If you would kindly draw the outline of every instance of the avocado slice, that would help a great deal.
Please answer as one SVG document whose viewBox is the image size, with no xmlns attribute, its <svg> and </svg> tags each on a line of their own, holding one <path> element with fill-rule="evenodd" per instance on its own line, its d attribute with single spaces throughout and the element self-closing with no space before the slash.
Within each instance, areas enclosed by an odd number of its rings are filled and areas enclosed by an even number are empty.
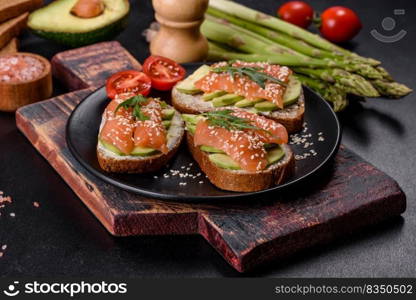
<svg viewBox="0 0 416 300">
<path fill-rule="evenodd" d="M 158 152 L 157 150 L 150 148 L 136 146 L 130 154 L 130 155 L 135 156 L 147 156 L 155 154 L 157 152 Z"/>
<path fill-rule="evenodd" d="M 182 117 L 185 122 L 188 123 L 195 125 L 197 124 L 197 123 L 201 118 L 200 116 L 191 114 L 182 114 Z"/>
<path fill-rule="evenodd" d="M 216 154 L 211 154 L 208 156 L 209 160 L 219 167 L 224 169 L 237 170 L 241 169 L 239 165 L 232 159 L 228 156 L 229 155 L 218 153 L 214 153 Z"/>
<path fill-rule="evenodd" d="M 74 15 L 71 12 L 72 7 L 76 4 L 77 0 L 57 0 L 41 8 L 30 14 L 28 21 L 28 26 L 33 32 L 41 37 L 72 47 L 77 47 L 102 41 L 111 39 L 125 28 L 127 24 L 130 5 L 128 0 L 102 0 L 104 5 L 104 10 L 102 14 L 93 18 L 81 18 Z"/>
<path fill-rule="evenodd" d="M 171 120 L 166 120 L 162 121 L 163 126 L 164 124 L 165 129 L 169 129 L 171 125 Z"/>
<path fill-rule="evenodd" d="M 155 154 L 157 151 L 157 150 L 149 148 L 139 147 L 137 145 L 129 155 L 136 156 L 147 156 Z M 112 152 L 120 156 L 126 156 L 126 154 L 121 152 L 118 148 L 113 145 L 106 142 L 100 139 L 99 140 L 99 141 L 103 147 Z"/>
<path fill-rule="evenodd" d="M 268 165 L 271 165 L 281 160 L 285 155 L 285 153 L 283 149 L 279 146 L 276 147 L 271 149 L 270 148 L 267 152 L 267 155 Z"/>
<path fill-rule="evenodd" d="M 242 108 L 254 106 L 257 103 L 263 101 L 263 99 L 259 99 L 253 100 L 244 99 L 239 101 L 234 104 L 237 107 Z"/>
<path fill-rule="evenodd" d="M 194 84 L 197 81 L 205 76 L 210 72 L 211 68 L 207 65 L 203 65 L 199 68 L 192 74 L 184 80 L 180 82 L 176 85 L 176 89 L 180 92 L 187 94 L 196 94 L 201 92 L 201 90 L 197 89 Z"/>
<path fill-rule="evenodd" d="M 265 112 L 266 111 L 273 111 L 278 109 L 280 108 L 273 103 L 274 102 L 266 101 L 267 100 L 260 102 L 254 105 L 254 108 L 258 110 L 259 111 Z"/>
<path fill-rule="evenodd" d="M 293 75 L 292 75 L 289 80 L 285 93 L 283 97 L 284 106 L 287 106 L 296 103 L 300 95 L 302 90 L 302 86 L 300 81 Z"/>
<path fill-rule="evenodd" d="M 202 145 L 200 148 L 202 151 L 212 153 L 220 153 L 224 154 L 224 152 L 222 150 L 209 146 Z"/>
<path fill-rule="evenodd" d="M 173 109 L 163 109 L 162 112 L 162 116 L 163 120 L 171 120 L 173 117 L 175 113 L 175 110 Z"/>
<path fill-rule="evenodd" d="M 213 100 L 213 99 L 224 95 L 228 93 L 224 91 L 216 91 L 214 92 L 205 94 L 202 96 L 202 100 L 206 101 L 210 101 Z"/>
<path fill-rule="evenodd" d="M 245 97 L 232 94 L 227 94 L 220 97 L 218 97 L 212 100 L 212 103 L 214 107 L 220 107 L 230 105 L 243 99 Z"/>
<path fill-rule="evenodd" d="M 115 146 L 102 140 L 103 139 L 99 139 L 99 143 L 106 149 L 120 156 L 125 156 L 126 154 L 122 152 Z"/>
</svg>

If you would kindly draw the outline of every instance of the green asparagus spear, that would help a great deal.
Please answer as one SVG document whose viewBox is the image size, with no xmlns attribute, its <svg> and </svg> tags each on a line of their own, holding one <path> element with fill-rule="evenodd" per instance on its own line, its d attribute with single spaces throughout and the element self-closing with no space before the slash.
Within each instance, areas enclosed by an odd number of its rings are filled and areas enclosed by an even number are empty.
<svg viewBox="0 0 416 300">
<path fill-rule="evenodd" d="M 302 83 L 310 88 L 322 96 L 326 100 L 332 103 L 334 111 L 337 112 L 342 111 L 348 104 L 347 93 L 342 89 L 340 89 L 331 84 L 325 83 L 316 79 L 299 74 L 295 75 Z"/>
<path fill-rule="evenodd" d="M 256 33 L 273 41 L 280 44 L 288 47 L 296 51 L 304 54 L 308 56 L 320 58 L 336 58 L 337 56 L 332 54 L 328 51 L 316 48 L 308 44 L 301 40 L 292 37 L 286 34 L 278 32 L 262 26 L 257 25 L 253 23 L 233 16 L 218 10 L 210 6 L 207 11 L 208 14 L 224 20 L 225 22 L 229 22 L 235 25 L 239 26 Z"/>
<path fill-rule="evenodd" d="M 372 84 L 381 95 L 393 98 L 399 98 L 407 95 L 412 92 L 412 89 L 403 84 L 381 80 L 374 80 L 373 79 Z"/>
<path fill-rule="evenodd" d="M 307 75 L 314 78 L 319 79 L 333 83 L 337 83 L 345 92 L 365 97 L 379 97 L 380 95 L 370 82 L 361 76 L 356 74 L 353 74 L 347 71 L 339 69 L 332 69 L 328 68 L 324 69 L 298 68 L 294 68 L 295 72 Z"/>
<path fill-rule="evenodd" d="M 251 62 L 266 62 L 274 64 L 278 64 L 293 67 L 297 66 L 304 67 L 329 67 L 330 63 L 326 61 L 312 58 L 300 58 L 296 56 L 284 54 L 279 55 L 273 54 L 249 54 L 245 53 L 231 52 L 210 48 L 207 60 L 210 61 L 233 60 L 239 60 Z"/>
<path fill-rule="evenodd" d="M 210 0 L 210 7 L 226 13 L 240 18 L 287 34 L 295 38 L 303 40 L 311 45 L 331 52 L 337 55 L 342 55 L 351 57 L 356 60 L 364 62 L 373 65 L 377 65 L 381 63 L 371 58 L 361 57 L 326 40 L 317 35 L 303 29 L 299 27 L 279 19 L 231 1 L 225 0 Z"/>
<path fill-rule="evenodd" d="M 288 54 L 303 57 L 307 57 L 287 47 L 276 44 L 274 42 L 247 30 L 228 23 L 221 22 L 221 20 L 210 17 L 205 20 L 201 27 L 201 31 L 207 38 L 220 43 L 223 43 L 229 46 L 244 52 L 252 53 L 275 54 Z"/>
</svg>

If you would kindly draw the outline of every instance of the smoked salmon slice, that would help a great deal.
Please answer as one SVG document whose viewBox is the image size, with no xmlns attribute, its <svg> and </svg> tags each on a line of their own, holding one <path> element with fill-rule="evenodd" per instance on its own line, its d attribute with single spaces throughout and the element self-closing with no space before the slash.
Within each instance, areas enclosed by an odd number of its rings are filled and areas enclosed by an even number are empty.
<svg viewBox="0 0 416 300">
<path fill-rule="evenodd" d="M 160 151 L 165 154 L 169 151 L 167 145 L 166 130 L 162 122 L 162 108 L 159 102 L 150 99 L 149 103 L 142 107 L 142 112 L 150 119 L 143 121 L 137 121 L 136 126 L 134 133 L 134 142 L 135 146 L 145 147 L 155 149 Z"/>
<path fill-rule="evenodd" d="M 230 114 L 242 119 L 248 120 L 250 124 L 258 128 L 257 129 L 232 130 L 218 126 L 212 126 L 209 120 L 202 119 L 197 123 L 194 136 L 194 146 L 200 146 L 204 145 L 219 149 L 223 151 L 239 164 L 242 169 L 247 171 L 254 172 L 260 171 L 266 168 L 268 164 L 265 147 L 265 143 L 285 144 L 288 140 L 288 133 L 284 126 L 276 122 L 246 111 L 240 110 L 235 110 Z"/>
<path fill-rule="evenodd" d="M 164 153 L 168 153 L 166 130 L 162 122 L 162 108 L 159 101 L 154 99 L 149 98 L 149 101 L 141 106 L 141 111 L 148 118 L 145 120 L 137 120 L 134 116 L 132 107 L 127 108 L 123 107 L 117 108 L 127 98 L 118 96 L 109 103 L 105 111 L 105 123 L 101 130 L 100 135 L 101 140 L 114 146 L 124 154 L 127 155 L 131 153 L 136 146 L 155 149 Z"/>
<path fill-rule="evenodd" d="M 109 103 L 105 111 L 105 123 L 101 130 L 100 135 L 101 140 L 114 146 L 125 155 L 131 153 L 134 148 L 133 136 L 134 128 L 134 119 L 132 113 L 132 109 L 121 108 L 115 113 L 114 113 L 118 105 L 124 101 L 122 98 L 117 97 Z"/>
<path fill-rule="evenodd" d="M 212 71 L 202 78 L 195 82 L 195 87 L 206 93 L 217 91 L 223 91 L 242 96 L 249 100 L 265 99 L 274 103 L 280 108 L 283 108 L 283 98 L 286 88 L 284 84 L 289 83 L 289 78 L 292 72 L 288 67 L 278 65 L 274 65 L 266 63 L 254 63 L 237 61 L 230 66 L 235 67 L 244 67 L 253 68 L 270 76 L 284 83 L 282 84 L 270 81 L 267 81 L 264 88 L 249 78 L 248 76 L 235 74 L 233 77 L 228 72 L 217 73 Z M 227 62 L 221 62 L 211 66 L 213 69 L 227 66 Z"/>
</svg>

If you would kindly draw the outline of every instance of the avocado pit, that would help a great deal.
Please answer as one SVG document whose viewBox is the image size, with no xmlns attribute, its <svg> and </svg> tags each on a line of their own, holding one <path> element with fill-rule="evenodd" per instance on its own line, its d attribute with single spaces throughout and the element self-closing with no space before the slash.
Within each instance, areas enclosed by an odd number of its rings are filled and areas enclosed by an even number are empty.
<svg viewBox="0 0 416 300">
<path fill-rule="evenodd" d="M 74 15 L 81 18 L 93 18 L 98 16 L 102 14 L 104 11 L 105 6 L 102 0 L 78 0 L 76 4 L 72 7 L 71 12 Z"/>
</svg>

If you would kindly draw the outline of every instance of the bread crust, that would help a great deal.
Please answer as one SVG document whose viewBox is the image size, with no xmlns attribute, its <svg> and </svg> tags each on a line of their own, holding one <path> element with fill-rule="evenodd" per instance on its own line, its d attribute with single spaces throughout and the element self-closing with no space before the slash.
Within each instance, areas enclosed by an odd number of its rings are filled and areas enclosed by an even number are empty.
<svg viewBox="0 0 416 300">
<path fill-rule="evenodd" d="M 114 157 L 109 156 L 101 149 L 97 147 L 97 156 L 99 164 L 102 169 L 107 172 L 116 173 L 128 173 L 132 174 L 147 173 L 156 171 L 164 167 L 168 162 L 177 152 L 181 142 L 183 138 L 184 132 L 181 137 L 172 149 L 166 154 L 161 153 L 156 155 L 151 156 L 142 158 L 122 159 L 118 159 Z"/>
<path fill-rule="evenodd" d="M 304 95 L 303 90 L 298 101 L 294 104 L 289 106 L 283 110 L 280 110 L 272 112 L 260 112 L 260 114 L 276 121 L 285 126 L 289 133 L 299 132 L 303 126 L 305 107 Z M 194 114 L 198 114 L 215 109 L 209 102 L 206 102 L 201 99 L 201 95 L 190 95 L 179 92 L 176 88 L 172 88 L 172 104 L 176 109 L 182 113 Z"/>
<path fill-rule="evenodd" d="M 193 135 L 188 132 L 186 136 L 188 148 L 195 160 L 199 165 L 201 169 L 207 176 L 211 183 L 221 189 L 226 190 L 240 192 L 251 192 L 260 191 L 283 183 L 294 174 L 295 168 L 295 163 L 294 154 L 288 145 L 281 145 L 286 154 L 282 160 L 263 171 L 254 173 L 241 170 L 229 170 L 221 168 L 217 166 L 209 160 L 208 155 L 199 148 L 194 146 L 194 142 Z"/>
</svg>

